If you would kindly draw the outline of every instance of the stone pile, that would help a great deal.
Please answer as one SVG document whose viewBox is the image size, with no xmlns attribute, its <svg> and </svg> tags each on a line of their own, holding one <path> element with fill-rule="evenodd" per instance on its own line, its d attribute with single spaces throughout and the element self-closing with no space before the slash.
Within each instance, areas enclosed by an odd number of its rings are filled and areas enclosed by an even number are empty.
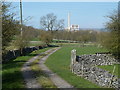
<svg viewBox="0 0 120 90">
<path fill-rule="evenodd" d="M 103 54 L 94 54 L 92 55 L 83 55 L 79 56 L 79 58 L 78 62 L 74 63 L 72 67 L 73 69 L 73 73 L 74 73 L 79 76 L 81 76 L 90 81 L 97 84 L 98 85 L 102 86 L 103 87 L 107 87 L 118 88 L 118 80 L 117 76 L 110 74 L 109 72 L 97 67 L 97 65 L 110 65 L 118 63 L 116 61 L 116 60 L 109 55 Z"/>
</svg>

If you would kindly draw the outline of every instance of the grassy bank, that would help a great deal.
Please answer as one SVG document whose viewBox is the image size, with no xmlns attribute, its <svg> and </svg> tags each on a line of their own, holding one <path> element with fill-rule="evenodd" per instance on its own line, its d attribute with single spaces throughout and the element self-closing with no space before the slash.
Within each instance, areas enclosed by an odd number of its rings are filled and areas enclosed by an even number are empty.
<svg viewBox="0 0 120 90">
<path fill-rule="evenodd" d="M 120 79 L 120 72 L 118 70 L 120 69 L 118 69 L 120 66 L 120 64 L 117 64 L 113 65 L 108 65 L 98 66 L 98 67 L 110 72 L 110 73 L 119 77 Z M 113 71 L 115 65 L 115 70 L 113 74 Z"/>
<path fill-rule="evenodd" d="M 70 63 L 71 51 L 72 49 L 76 49 L 77 51 L 77 55 L 88 54 L 93 54 L 99 52 L 106 52 L 107 50 L 101 48 L 93 47 L 95 46 L 80 47 L 68 46 L 70 47 L 63 47 L 59 50 L 53 54 L 47 59 L 46 64 L 49 68 L 59 75 L 68 82 L 74 86 L 78 88 L 100 88 L 100 87 L 92 83 L 87 80 L 84 79 L 84 78 L 77 76 L 72 73 L 71 73 L 70 69 L 69 65 L 70 67 Z"/>
<path fill-rule="evenodd" d="M 2 65 L 2 87 L 5 88 L 25 88 L 25 86 L 21 71 L 21 69 L 24 63 L 34 56 L 36 56 L 36 55 L 45 51 L 51 48 L 43 48 L 45 49 L 41 49 L 37 51 L 33 51 L 33 52 L 25 56 L 21 56 L 17 58 L 14 60 L 12 60 L 8 62 L 7 63 Z"/>
</svg>

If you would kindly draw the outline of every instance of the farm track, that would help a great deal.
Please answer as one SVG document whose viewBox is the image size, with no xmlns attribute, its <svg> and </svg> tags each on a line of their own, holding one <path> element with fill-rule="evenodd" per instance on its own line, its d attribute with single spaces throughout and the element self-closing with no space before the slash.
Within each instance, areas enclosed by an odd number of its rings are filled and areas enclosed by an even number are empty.
<svg viewBox="0 0 120 90">
<path fill-rule="evenodd" d="M 33 72 L 30 67 L 31 63 L 38 58 L 39 58 L 39 57 L 42 53 L 30 59 L 23 65 L 22 70 L 21 68 L 22 73 L 26 86 L 26 88 L 41 88 L 41 86 L 37 81 L 35 77 Z"/>
<path fill-rule="evenodd" d="M 60 77 L 55 73 L 51 71 L 48 67 L 47 68 L 45 64 L 44 64 L 48 57 L 59 49 L 61 48 L 58 48 L 56 49 L 55 50 L 51 52 L 40 60 L 39 65 L 43 72 L 47 75 L 48 75 L 48 76 L 51 80 L 57 87 L 58 88 L 73 88 L 73 86 L 68 83 Z M 48 50 L 48 52 L 49 52 L 49 51 Z"/>
</svg>

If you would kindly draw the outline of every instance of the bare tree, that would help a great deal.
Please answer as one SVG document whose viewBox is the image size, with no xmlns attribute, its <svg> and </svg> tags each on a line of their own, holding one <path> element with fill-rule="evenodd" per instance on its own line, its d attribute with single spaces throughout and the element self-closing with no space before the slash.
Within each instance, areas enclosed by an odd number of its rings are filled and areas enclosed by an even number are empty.
<svg viewBox="0 0 120 90">
<path fill-rule="evenodd" d="M 56 31 L 60 30 L 64 30 L 64 20 L 62 19 L 58 21 L 57 21 L 55 25 L 55 29 Z"/>
<path fill-rule="evenodd" d="M 47 14 L 46 16 L 42 16 L 40 19 L 40 25 L 46 30 L 51 31 L 56 30 L 60 30 L 64 28 L 64 20 L 63 19 L 59 20 L 57 20 L 57 16 L 56 16 L 52 13 Z"/>
</svg>

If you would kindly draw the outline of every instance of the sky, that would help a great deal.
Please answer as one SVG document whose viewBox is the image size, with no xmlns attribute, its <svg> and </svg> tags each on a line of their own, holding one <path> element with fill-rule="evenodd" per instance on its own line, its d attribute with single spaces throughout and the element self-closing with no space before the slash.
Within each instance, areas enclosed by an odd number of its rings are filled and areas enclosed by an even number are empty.
<svg viewBox="0 0 120 90">
<path fill-rule="evenodd" d="M 70 12 L 70 16 L 71 24 L 77 24 L 81 27 L 79 28 L 103 28 L 105 27 L 105 23 L 109 21 L 109 20 L 106 16 L 110 15 L 113 11 L 118 9 L 118 3 L 116 2 L 24 2 L 22 3 L 23 15 L 23 19 L 25 19 L 30 16 L 31 17 L 32 17 L 31 19 L 25 22 L 24 23 L 28 26 L 32 26 L 39 29 L 40 27 L 41 29 L 40 22 L 40 17 L 44 16 L 49 13 L 54 13 L 57 17 L 58 21 L 60 19 L 64 19 L 65 21 L 65 27 L 67 27 L 67 20 L 68 12 Z M 19 2 L 13 2 L 13 6 L 16 6 L 15 10 L 14 10 L 17 14 L 18 18 L 20 16 L 19 9 Z"/>
</svg>

